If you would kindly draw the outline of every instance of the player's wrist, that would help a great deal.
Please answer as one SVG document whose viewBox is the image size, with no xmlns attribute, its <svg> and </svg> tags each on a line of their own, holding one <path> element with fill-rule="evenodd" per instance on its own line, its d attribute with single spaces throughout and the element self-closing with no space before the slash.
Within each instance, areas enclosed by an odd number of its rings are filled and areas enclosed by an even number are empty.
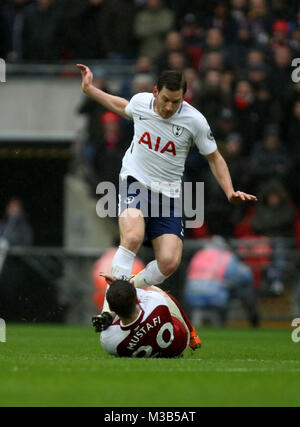
<svg viewBox="0 0 300 427">
<path fill-rule="evenodd" d="M 232 190 L 228 191 L 226 195 L 229 202 L 231 200 L 235 192 L 233 188 Z"/>
<path fill-rule="evenodd" d="M 91 87 L 93 85 L 89 84 L 84 84 L 83 82 L 82 87 L 82 91 L 87 94 L 89 91 L 90 93 Z"/>
<path fill-rule="evenodd" d="M 94 84 L 93 86 L 93 81 L 85 81 L 83 80 L 82 84 L 82 88 L 83 92 L 88 93 L 86 94 L 93 92 L 93 91 L 95 88 Z"/>
</svg>

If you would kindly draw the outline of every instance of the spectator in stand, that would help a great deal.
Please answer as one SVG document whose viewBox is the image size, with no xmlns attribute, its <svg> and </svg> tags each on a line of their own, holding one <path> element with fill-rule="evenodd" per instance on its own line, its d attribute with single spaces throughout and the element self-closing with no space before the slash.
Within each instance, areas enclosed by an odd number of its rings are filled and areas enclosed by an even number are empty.
<svg viewBox="0 0 300 427">
<path fill-rule="evenodd" d="M 95 153 L 95 159 L 94 159 L 97 178 L 98 178 L 98 182 L 107 181 L 114 183 L 116 189 L 119 187 L 119 171 L 121 167 L 122 159 L 131 141 L 126 138 L 126 133 L 122 132 L 121 123 L 121 118 L 113 112 L 106 111 L 99 119 L 102 129 L 102 137 L 97 143 Z"/>
<path fill-rule="evenodd" d="M 284 186 L 278 181 L 273 180 L 264 184 L 256 211 L 255 215 L 252 220 L 253 231 L 257 234 L 269 237 L 293 237 L 295 214 L 293 206 L 291 205 L 289 196 Z"/>
<path fill-rule="evenodd" d="M 184 18 L 184 22 L 180 31 L 183 42 L 185 48 L 187 53 L 192 57 L 192 66 L 197 70 L 199 69 L 200 63 L 201 58 L 203 54 L 202 41 L 204 33 L 203 28 L 198 24 L 195 14 L 189 13 Z"/>
<path fill-rule="evenodd" d="M 224 70 L 224 59 L 221 53 L 217 52 L 211 52 L 203 55 L 200 65 L 200 72 L 204 73 L 210 70 L 215 70 L 220 71 L 220 72 Z"/>
<path fill-rule="evenodd" d="M 4 28 L 4 19 L 2 15 L 1 14 L 1 9 L 0 11 L 0 58 L 5 59 L 6 59 L 7 51 L 6 47 L 7 43 L 5 37 L 6 39 L 6 36 Z M 0 7 L 1 8 L 1 4 Z"/>
<path fill-rule="evenodd" d="M 226 325 L 230 303 L 233 298 L 240 300 L 246 312 L 247 319 L 252 327 L 257 327 L 259 324 L 259 317 L 253 285 L 253 275 L 249 267 L 239 260 L 237 256 L 230 249 L 225 239 L 219 236 L 213 236 L 210 242 L 206 244 L 204 248 L 200 250 L 193 256 L 188 269 L 185 290 L 185 300 L 191 312 L 191 318 L 194 325 L 198 326 L 202 323 L 207 323 L 219 326 L 224 326 Z"/>
<path fill-rule="evenodd" d="M 179 32 L 175 31 L 171 31 L 166 35 L 165 42 L 165 46 L 158 60 L 156 61 L 159 67 L 159 70 L 164 69 L 165 69 L 166 63 L 166 59 L 165 59 L 168 54 L 172 52 L 177 52 L 179 51 L 184 52 L 183 47 L 183 41 L 181 36 Z"/>
<path fill-rule="evenodd" d="M 237 119 L 235 113 L 233 109 L 226 106 L 224 106 L 220 111 L 219 115 L 217 118 L 215 130 L 216 139 L 221 143 L 225 141 L 231 133 L 236 133 L 237 131 Z"/>
<path fill-rule="evenodd" d="M 239 28 L 243 27 L 247 22 L 247 11 L 248 1 L 246 0 L 230 0 L 231 10 L 231 16 L 234 21 Z"/>
<path fill-rule="evenodd" d="M 273 50 L 274 50 L 281 46 L 289 46 L 290 42 L 289 41 L 289 28 L 287 20 L 279 19 L 273 23 L 272 28 L 272 35 L 271 46 Z"/>
<path fill-rule="evenodd" d="M 167 58 L 166 69 L 175 71 L 184 72 L 184 69 L 188 67 L 191 63 L 187 62 L 186 55 L 181 52 L 172 52 L 168 54 Z"/>
<path fill-rule="evenodd" d="M 283 294 L 287 263 L 287 257 L 286 250 L 293 247 L 295 218 L 295 212 L 288 194 L 286 190 L 280 182 L 272 181 L 264 185 L 261 193 L 255 215 L 252 220 L 252 229 L 256 234 L 272 238 L 274 239 L 272 243 L 272 256 L 270 264 L 266 269 L 264 274 L 265 280 L 266 290 L 273 295 L 278 295 Z M 291 240 L 285 240 L 281 238 L 288 238 Z"/>
<path fill-rule="evenodd" d="M 237 121 L 238 131 L 241 135 L 244 142 L 243 146 L 244 154 L 248 155 L 252 149 L 254 141 L 261 140 L 264 122 L 264 117 L 260 117 L 257 112 L 257 104 L 254 90 L 249 81 L 244 79 L 245 80 L 239 80 L 236 84 L 233 101 L 234 105 L 234 112 Z"/>
<path fill-rule="evenodd" d="M 198 96 L 195 100 L 195 104 L 196 108 L 204 114 L 213 129 L 215 129 L 216 125 L 216 120 L 220 113 L 222 106 L 222 96 L 220 88 L 221 73 L 216 70 L 212 69 L 205 73 L 202 85 Z"/>
<path fill-rule="evenodd" d="M 114 59 L 134 59 L 136 56 L 136 52 L 137 46 L 133 31 L 135 17 L 138 10 L 134 0 L 107 0 L 105 4 L 102 23 L 102 40 L 106 56 L 106 57 Z"/>
<path fill-rule="evenodd" d="M 235 75 L 233 71 L 229 68 L 222 70 L 220 85 L 220 89 L 222 94 L 223 102 L 224 105 L 232 105 L 232 96 L 234 83 L 235 79 Z"/>
<path fill-rule="evenodd" d="M 270 85 L 269 75 L 267 66 L 263 63 L 257 63 L 248 67 L 248 79 L 253 88 L 256 100 L 256 111 L 261 122 L 265 122 L 269 123 L 272 122 L 277 121 L 278 110 L 279 106 L 278 103 L 274 103 L 272 96 Z"/>
<path fill-rule="evenodd" d="M 47 61 L 57 59 L 61 57 L 65 44 L 63 21 L 63 10 L 60 3 L 54 0 L 37 0 L 37 2 L 29 6 L 24 13 L 22 36 L 22 58 L 26 60 L 36 61 L 37 60 Z"/>
<path fill-rule="evenodd" d="M 177 26 L 182 26 L 182 18 L 188 14 L 194 13 L 197 13 L 197 18 L 202 11 L 200 9 L 199 0 L 189 0 L 188 2 L 180 0 L 165 0 L 165 5 L 169 7 L 175 14 L 177 22 Z"/>
<path fill-rule="evenodd" d="M 187 68 L 184 70 L 184 74 L 187 84 L 187 89 L 184 98 L 184 100 L 188 102 L 192 105 L 195 105 L 195 101 L 199 95 L 200 91 L 201 84 L 200 81 L 198 74 L 194 68 Z"/>
<path fill-rule="evenodd" d="M 92 168 L 92 171 L 94 171 L 94 160 L 97 146 L 102 138 L 103 134 L 103 129 L 100 122 L 100 117 L 105 111 L 104 107 L 103 107 L 98 103 L 88 97 L 84 97 L 83 101 L 78 108 L 78 113 L 85 115 L 87 120 L 86 125 L 85 133 L 86 133 L 84 146 L 83 151 L 83 157 L 88 166 Z M 100 70 L 96 70 L 94 73 L 94 83 L 96 87 L 103 90 L 107 90 L 107 85 L 104 73 Z"/>
<path fill-rule="evenodd" d="M 11 0 L 11 1 L 0 6 L 0 44 L 3 43 L 3 53 L 0 52 L 0 57 L 4 57 L 10 61 L 14 61 L 20 59 L 22 54 L 22 32 L 24 12 L 26 8 L 33 0 Z"/>
<path fill-rule="evenodd" d="M 169 9 L 164 7 L 164 4 L 162 0 L 147 0 L 146 4 L 143 10 L 137 13 L 134 23 L 134 34 L 139 43 L 139 54 L 143 56 L 148 56 L 153 60 L 157 60 L 161 54 L 164 48 L 164 44 L 165 36 L 174 28 L 175 22 L 175 14 Z"/>
<path fill-rule="evenodd" d="M 293 107 L 292 115 L 289 126 L 289 132 L 287 137 L 288 145 L 289 146 L 291 150 L 291 154 L 293 158 L 297 162 L 297 166 L 300 166 L 300 146 L 299 142 L 300 134 L 300 97 L 299 97 L 294 104 Z M 299 168 L 296 169 L 299 171 Z"/>
<path fill-rule="evenodd" d="M 295 18 L 298 12 L 299 5 L 299 1 L 297 0 L 289 0 L 288 2 L 285 0 L 271 0 L 270 3 L 271 10 L 272 14 L 274 17 L 274 19 L 285 19 L 289 21 L 291 20 L 295 20 Z"/>
<path fill-rule="evenodd" d="M 133 79 L 132 82 L 131 93 L 131 97 L 135 95 L 136 94 L 143 92 L 152 92 L 156 82 L 153 76 L 152 76 L 148 74 L 142 74 L 144 73 L 140 74 L 136 74 Z"/>
<path fill-rule="evenodd" d="M 226 139 L 223 155 L 226 160 L 231 173 L 233 184 L 239 183 L 243 191 L 247 191 L 250 187 L 249 183 L 250 179 L 249 174 L 245 173 L 248 167 L 248 160 L 243 154 L 242 145 L 243 147 L 243 142 L 240 134 L 236 133 L 230 133 Z"/>
<path fill-rule="evenodd" d="M 226 53 L 225 48 L 224 39 L 222 31 L 218 28 L 212 28 L 207 31 L 205 39 L 204 50 L 205 54 L 201 57 L 200 64 L 200 70 L 204 70 L 213 69 L 222 70 L 224 66 L 224 58 L 226 57 Z"/>
<path fill-rule="evenodd" d="M 293 169 L 289 187 L 294 199 L 298 206 L 300 206 L 300 184 L 299 180 L 300 160 L 300 147 L 299 143 L 300 133 L 300 95 L 299 99 L 294 103 L 292 112 L 292 116 L 289 122 L 287 138 L 287 143 L 289 151 L 291 157 L 294 161 L 294 167 Z"/>
<path fill-rule="evenodd" d="M 267 66 L 263 63 L 255 63 L 257 64 L 250 65 L 248 68 L 248 76 L 247 76 L 250 83 L 254 89 L 255 90 L 263 84 L 268 85 L 268 71 Z"/>
<path fill-rule="evenodd" d="M 232 42 L 234 39 L 236 34 L 237 28 L 235 20 L 231 16 L 230 11 L 228 6 L 228 2 L 223 0 L 219 0 L 216 4 L 211 15 L 206 18 L 206 29 L 212 28 L 219 29 L 222 31 L 225 38 L 228 43 Z"/>
<path fill-rule="evenodd" d="M 204 35 L 204 30 L 200 25 L 195 14 L 191 13 L 187 13 L 184 17 L 183 23 L 182 23 L 180 32 L 182 37 L 184 46 L 187 48 L 191 48 L 195 47 L 200 49 L 199 56 L 202 52 L 200 48 Z"/>
<path fill-rule="evenodd" d="M 300 97 L 300 80 L 298 83 L 294 83 L 291 85 L 289 87 L 283 95 L 281 99 L 281 117 L 277 120 L 280 124 L 282 131 L 282 135 L 289 135 L 289 130 L 290 122 L 293 116 L 293 111 L 294 105 Z"/>
<path fill-rule="evenodd" d="M 226 204 L 226 198 L 222 193 L 221 187 L 215 183 L 211 174 L 207 168 L 200 172 L 203 175 L 205 184 L 205 221 L 209 234 L 217 234 L 227 238 L 230 238 L 233 234 L 234 226 L 239 209 L 235 206 Z M 219 149 L 223 155 L 224 150 L 224 144 L 219 144 Z"/>
<path fill-rule="evenodd" d="M 106 0 L 88 0 L 81 3 L 77 9 L 70 25 L 71 25 L 70 45 L 72 53 L 72 57 L 76 58 L 91 59 L 105 58 L 106 51 L 104 46 L 103 27 L 104 22 L 103 15 L 104 13 Z M 70 7 L 64 12 L 69 14 Z"/>
<path fill-rule="evenodd" d="M 29 222 L 26 216 L 22 201 L 18 198 L 14 196 L 8 203 L 5 210 L 5 216 L 0 222 L 0 243 L 1 247 L 0 256 L 0 313 L 6 320 L 15 321 L 19 321 L 24 318 L 25 306 L 28 305 L 28 295 L 26 295 L 26 289 L 31 280 L 28 277 L 28 271 L 22 260 L 14 257 L 6 258 L 6 249 L 15 246 L 28 246 L 32 245 L 33 239 L 33 231 Z"/>
<path fill-rule="evenodd" d="M 290 47 L 292 48 L 295 57 L 299 57 L 300 55 L 300 26 L 297 26 L 299 27 L 295 28 L 291 35 L 290 43 Z"/>
<path fill-rule="evenodd" d="M 247 56 L 252 46 L 253 41 L 251 37 L 251 32 L 250 34 L 249 26 L 245 23 L 246 24 L 241 24 L 238 28 L 236 37 L 234 41 L 232 42 L 227 50 L 226 61 L 227 64 L 236 70 L 243 69 L 246 67 Z"/>
<path fill-rule="evenodd" d="M 265 117 L 265 121 L 271 123 L 279 123 L 282 115 L 282 108 L 279 102 L 273 100 L 271 90 L 270 85 L 265 83 L 260 83 L 262 84 L 257 85 L 255 94 L 257 99 L 257 111 L 260 117 Z"/>
<path fill-rule="evenodd" d="M 272 72 L 270 78 L 271 88 L 274 99 L 280 99 L 285 93 L 289 86 L 291 86 L 293 83 L 291 79 L 292 69 L 291 64 L 292 60 L 292 56 L 291 49 L 287 46 L 280 46 L 275 49 L 273 58 L 274 62 L 272 66 Z"/>
<path fill-rule="evenodd" d="M 191 64 L 191 57 L 189 56 L 184 48 L 182 39 L 180 33 L 173 31 L 167 34 L 165 44 L 165 48 L 160 57 L 157 61 L 158 71 L 159 75 L 163 70 L 168 69 L 185 68 Z M 174 67 L 174 63 L 180 62 L 180 67 Z"/>
<path fill-rule="evenodd" d="M 213 52 L 223 52 L 225 44 L 224 43 L 224 39 L 222 30 L 218 28 L 212 28 L 208 30 L 207 29 L 205 40 L 205 51 L 206 53 Z"/>
<path fill-rule="evenodd" d="M 135 66 L 136 73 L 152 74 L 153 76 L 154 70 L 153 64 L 150 58 L 146 56 L 141 56 L 137 58 Z"/>
<path fill-rule="evenodd" d="M 148 79 L 155 80 L 156 78 L 156 74 L 154 71 L 154 66 L 152 61 L 149 57 L 145 56 L 139 56 L 136 61 L 134 74 L 128 79 L 124 79 L 120 91 L 120 96 L 126 99 L 130 99 L 134 93 L 132 92 L 133 88 L 134 80 L 136 75 L 143 75 L 148 77 Z M 151 93 L 153 89 L 152 86 Z"/>
<path fill-rule="evenodd" d="M 257 189 L 268 180 L 275 178 L 281 181 L 286 182 L 291 169 L 292 164 L 291 159 L 286 149 L 282 144 L 280 138 L 279 129 L 277 125 L 271 124 L 265 127 L 264 140 L 258 144 L 253 150 L 250 159 L 251 187 Z"/>
<path fill-rule="evenodd" d="M 256 45 L 260 45 L 263 47 L 268 45 L 270 38 L 271 29 L 273 18 L 267 6 L 267 0 L 250 0 L 249 5 L 248 20 L 250 27 L 251 34 Z"/>
<path fill-rule="evenodd" d="M 33 239 L 33 234 L 32 229 L 26 217 L 22 201 L 18 198 L 12 198 L 9 202 L 7 206 L 5 211 L 5 215 L 4 219 L 0 223 L 0 237 L 6 239 L 10 246 L 31 246 Z"/>
<path fill-rule="evenodd" d="M 247 67 L 250 67 L 259 64 L 265 64 L 265 53 L 263 50 L 255 48 L 250 49 L 247 56 L 246 63 Z"/>
</svg>

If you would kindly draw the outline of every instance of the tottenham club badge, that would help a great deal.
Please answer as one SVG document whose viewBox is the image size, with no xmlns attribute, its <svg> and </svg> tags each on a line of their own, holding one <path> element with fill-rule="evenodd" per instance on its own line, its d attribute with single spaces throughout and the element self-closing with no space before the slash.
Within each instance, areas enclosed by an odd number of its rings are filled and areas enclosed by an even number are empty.
<svg viewBox="0 0 300 427">
<path fill-rule="evenodd" d="M 184 128 L 180 126 L 174 125 L 172 127 L 172 131 L 175 136 L 177 137 L 181 136 L 184 130 Z"/>
<path fill-rule="evenodd" d="M 213 134 L 210 128 L 207 134 L 207 138 L 212 141 L 216 140 L 215 139 Z"/>
</svg>

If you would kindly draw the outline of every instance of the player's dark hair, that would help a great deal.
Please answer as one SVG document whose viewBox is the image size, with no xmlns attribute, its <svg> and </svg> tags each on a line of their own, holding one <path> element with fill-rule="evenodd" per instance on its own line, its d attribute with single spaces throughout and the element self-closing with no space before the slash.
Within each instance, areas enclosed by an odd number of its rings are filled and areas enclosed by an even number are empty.
<svg viewBox="0 0 300 427">
<path fill-rule="evenodd" d="M 160 76 L 157 83 L 157 87 L 158 91 L 161 91 L 163 87 L 166 87 L 168 90 L 175 91 L 182 89 L 183 89 L 183 94 L 185 94 L 187 89 L 187 85 L 186 80 L 183 74 L 183 73 L 176 71 L 164 71 Z"/>
<path fill-rule="evenodd" d="M 135 288 L 129 281 L 123 280 L 115 280 L 110 286 L 107 292 L 106 297 L 108 303 L 112 311 L 114 311 L 118 316 L 126 318 L 130 317 L 134 312 L 136 304 L 137 293 Z"/>
</svg>

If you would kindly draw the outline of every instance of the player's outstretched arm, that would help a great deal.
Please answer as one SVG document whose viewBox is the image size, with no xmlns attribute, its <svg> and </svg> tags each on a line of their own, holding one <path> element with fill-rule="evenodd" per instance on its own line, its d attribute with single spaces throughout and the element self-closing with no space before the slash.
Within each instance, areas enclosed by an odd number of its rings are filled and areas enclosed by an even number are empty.
<svg viewBox="0 0 300 427">
<path fill-rule="evenodd" d="M 125 114 L 125 109 L 129 102 L 123 98 L 111 95 L 97 88 L 93 84 L 93 74 L 89 67 L 82 64 L 77 64 L 77 68 L 79 68 L 81 72 L 82 78 L 82 88 L 83 92 L 96 101 L 102 105 L 107 109 L 129 120 L 133 119 Z"/>
<path fill-rule="evenodd" d="M 241 191 L 235 191 L 233 187 L 232 182 L 228 168 L 226 163 L 224 159 L 217 149 L 215 152 L 211 154 L 206 156 L 209 163 L 210 168 L 213 174 L 221 187 L 225 193 L 229 202 L 234 204 L 238 204 L 251 201 L 257 201 L 257 197 L 253 195 L 248 194 Z"/>
</svg>

